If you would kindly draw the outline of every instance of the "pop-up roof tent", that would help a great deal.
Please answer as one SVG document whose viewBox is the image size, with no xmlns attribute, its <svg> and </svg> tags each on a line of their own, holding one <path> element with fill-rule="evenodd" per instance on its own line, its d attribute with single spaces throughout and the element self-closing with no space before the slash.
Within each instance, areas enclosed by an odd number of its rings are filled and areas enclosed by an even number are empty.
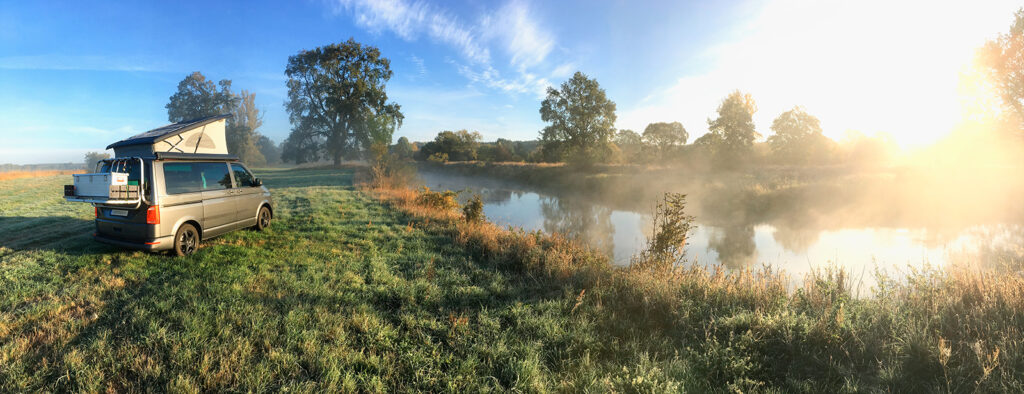
<svg viewBox="0 0 1024 394">
<path fill-rule="evenodd" d="M 226 119 L 232 116 L 225 114 L 200 118 L 171 124 L 145 132 L 111 144 L 106 149 L 114 149 L 116 157 L 151 157 L 161 153 L 184 154 L 213 154 L 228 155 L 225 134 Z"/>
</svg>

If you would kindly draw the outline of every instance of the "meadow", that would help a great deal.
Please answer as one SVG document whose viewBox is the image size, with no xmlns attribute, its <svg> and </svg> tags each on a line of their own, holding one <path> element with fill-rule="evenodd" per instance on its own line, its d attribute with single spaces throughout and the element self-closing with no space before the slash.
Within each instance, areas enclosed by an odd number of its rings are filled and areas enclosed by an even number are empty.
<svg viewBox="0 0 1024 394">
<path fill-rule="evenodd" d="M 68 176 L 35 177 L 0 181 L 0 391 L 376 391 L 571 391 L 662 392 L 685 391 L 834 392 L 886 391 L 919 392 L 1024 391 L 1024 279 L 1018 275 L 961 268 L 927 269 L 900 280 L 881 278 L 872 296 L 858 299 L 850 296 L 850 277 L 828 269 L 806 278 L 805 285 L 790 292 L 784 274 L 766 268 L 735 270 L 653 264 L 614 269 L 604 256 L 561 237 L 500 228 L 488 222 L 466 220 L 459 208 L 424 192 L 401 187 L 356 186 L 365 173 L 359 168 L 266 170 L 258 174 L 276 195 L 275 221 L 268 232 L 239 231 L 205 242 L 197 255 L 185 258 L 120 250 L 91 242 L 91 206 L 63 203 L 60 191 Z"/>
</svg>

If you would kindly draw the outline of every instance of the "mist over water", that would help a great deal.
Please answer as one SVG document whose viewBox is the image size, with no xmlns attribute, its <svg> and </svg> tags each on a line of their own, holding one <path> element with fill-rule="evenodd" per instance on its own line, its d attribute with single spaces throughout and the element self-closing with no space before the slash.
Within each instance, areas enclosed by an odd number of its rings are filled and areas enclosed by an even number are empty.
<svg viewBox="0 0 1024 394">
<path fill-rule="evenodd" d="M 740 220 L 716 218 L 707 207 L 694 209 L 696 227 L 688 240 L 687 257 L 691 264 L 720 265 L 734 269 L 765 264 L 784 270 L 797 281 L 814 269 L 834 265 L 844 268 L 855 278 L 862 278 L 864 284 L 873 284 L 876 267 L 894 276 L 925 265 L 940 266 L 960 260 L 998 260 L 1007 254 L 1020 257 L 1024 226 L 1019 223 L 992 223 L 966 224 L 969 220 L 958 220 L 956 226 L 936 220 L 930 225 L 915 214 L 877 219 L 875 225 L 862 217 L 842 218 L 837 214 L 807 219 L 808 211 L 822 210 L 820 206 L 775 201 L 776 207 L 788 207 L 780 211 L 776 209 L 771 219 Z M 617 265 L 628 265 L 632 256 L 644 247 L 646 238 L 651 232 L 651 213 L 657 197 L 646 196 L 630 205 L 602 200 L 602 196 L 548 188 L 543 190 L 489 177 L 456 175 L 448 172 L 420 169 L 419 176 L 422 184 L 433 189 L 462 190 L 460 198 L 466 199 L 476 192 L 484 200 L 484 214 L 492 222 L 531 231 L 562 234 L 580 241 L 610 256 Z M 741 212 L 749 207 L 726 207 L 725 212 Z M 837 211 L 849 216 L 850 208 Z M 815 225 L 827 221 L 827 226 Z"/>
</svg>

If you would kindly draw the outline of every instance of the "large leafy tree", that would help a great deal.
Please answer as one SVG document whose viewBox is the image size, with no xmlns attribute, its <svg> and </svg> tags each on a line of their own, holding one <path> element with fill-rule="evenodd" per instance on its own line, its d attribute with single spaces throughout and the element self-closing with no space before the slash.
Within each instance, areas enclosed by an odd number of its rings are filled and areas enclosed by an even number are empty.
<svg viewBox="0 0 1024 394">
<path fill-rule="evenodd" d="M 722 161 L 733 163 L 749 152 L 755 140 L 761 136 L 756 132 L 752 117 L 757 110 L 756 104 L 750 94 L 745 94 L 737 90 L 728 95 L 717 108 L 718 117 L 714 119 L 708 119 L 710 136 L 701 138 L 699 142 L 703 145 L 710 145 Z"/>
<path fill-rule="evenodd" d="M 168 111 L 168 118 L 170 122 L 177 122 L 209 116 L 231 113 L 234 107 L 238 105 L 240 98 L 231 92 L 231 81 L 225 79 L 216 84 L 212 80 L 208 80 L 202 73 L 195 71 L 178 83 L 177 91 L 173 94 L 165 107 Z"/>
<path fill-rule="evenodd" d="M 802 108 L 798 106 L 782 114 L 773 121 L 771 128 L 775 134 L 768 137 L 768 143 L 775 155 L 782 160 L 795 164 L 805 164 L 812 161 L 818 161 L 824 158 L 829 147 L 829 140 L 823 134 L 819 119 L 809 114 Z"/>
<path fill-rule="evenodd" d="M 679 122 L 665 123 L 667 122 L 650 123 L 645 129 L 643 133 L 643 140 L 644 144 L 652 148 L 656 153 L 660 160 L 664 160 L 677 152 L 687 142 L 689 135 L 683 126 Z"/>
<path fill-rule="evenodd" d="M 350 39 L 345 42 L 303 51 L 289 58 L 286 69 L 288 92 L 287 109 L 293 129 L 284 146 L 284 158 L 297 162 L 313 161 L 323 157 L 331 158 L 336 165 L 344 158 L 354 158 L 371 146 L 384 130 L 392 131 L 400 127 L 403 117 L 399 105 L 388 101 L 386 83 L 392 75 L 389 59 L 382 57 L 378 48 L 364 45 Z"/>
<path fill-rule="evenodd" d="M 607 160 L 609 155 L 609 143 L 615 131 L 614 124 L 616 120 L 616 104 L 606 97 L 606 93 L 596 81 L 577 71 L 570 79 L 562 84 L 558 90 L 548 87 L 546 99 L 542 103 L 540 110 L 542 120 L 550 124 L 541 131 L 542 148 L 547 157 L 580 162 L 590 162 Z"/>
<path fill-rule="evenodd" d="M 1020 8 L 1015 14 L 1014 21 L 1008 33 L 1000 35 L 997 39 L 987 42 L 980 52 L 980 59 L 982 64 L 987 70 L 1000 98 L 1018 123 L 1020 128 L 1024 128 L 1024 8 Z"/>
</svg>

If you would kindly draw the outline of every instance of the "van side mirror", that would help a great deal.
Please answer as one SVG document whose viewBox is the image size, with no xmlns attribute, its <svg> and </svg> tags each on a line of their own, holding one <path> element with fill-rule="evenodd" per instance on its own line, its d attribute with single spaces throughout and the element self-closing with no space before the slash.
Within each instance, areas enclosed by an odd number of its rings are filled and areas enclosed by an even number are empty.
<svg viewBox="0 0 1024 394">
<path fill-rule="evenodd" d="M 259 178 L 255 178 L 254 177 L 253 182 L 254 187 L 259 187 L 263 185 L 262 180 Z"/>
</svg>

